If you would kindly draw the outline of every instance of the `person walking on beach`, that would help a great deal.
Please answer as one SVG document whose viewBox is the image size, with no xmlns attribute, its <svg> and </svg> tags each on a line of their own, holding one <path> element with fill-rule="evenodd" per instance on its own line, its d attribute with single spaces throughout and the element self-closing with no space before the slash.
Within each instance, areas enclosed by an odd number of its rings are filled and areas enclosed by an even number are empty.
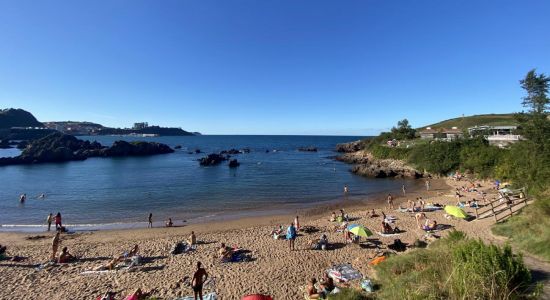
<svg viewBox="0 0 550 300">
<path fill-rule="evenodd" d="M 387 199 L 387 201 L 389 209 L 394 209 L 393 202 L 393 196 L 390 194 L 392 193 L 388 194 Z"/>
<path fill-rule="evenodd" d="M 55 224 L 56 230 L 62 229 L 62 218 L 60 212 L 58 212 L 55 217 Z"/>
<path fill-rule="evenodd" d="M 198 299 L 203 300 L 203 290 L 202 292 L 204 282 L 208 279 L 208 275 L 204 268 L 201 267 L 201 262 L 197 262 L 197 269 L 193 276 L 192 283 L 192 287 L 194 294 L 194 299 L 196 300 Z"/>
<path fill-rule="evenodd" d="M 295 230 L 294 224 L 291 223 L 287 230 L 286 238 L 289 240 L 289 249 L 292 250 L 290 251 L 295 250 L 296 228 Z"/>
<path fill-rule="evenodd" d="M 51 260 L 53 261 L 55 260 L 58 249 L 59 246 L 61 241 L 60 240 L 60 233 L 58 230 L 55 235 L 52 241 L 52 251 Z"/>
<path fill-rule="evenodd" d="M 47 221 L 48 227 L 47 231 L 50 231 L 52 222 L 53 220 L 53 213 L 50 213 L 47 218 Z"/>
<path fill-rule="evenodd" d="M 150 213 L 148 219 L 148 228 L 153 228 L 152 217 L 152 213 Z"/>
<path fill-rule="evenodd" d="M 430 181 L 428 180 L 427 179 L 425 183 L 426 187 L 426 191 L 429 191 L 430 189 Z"/>
<path fill-rule="evenodd" d="M 406 190 L 405 185 L 402 185 L 402 191 L 404 196 L 406 196 Z"/>
</svg>

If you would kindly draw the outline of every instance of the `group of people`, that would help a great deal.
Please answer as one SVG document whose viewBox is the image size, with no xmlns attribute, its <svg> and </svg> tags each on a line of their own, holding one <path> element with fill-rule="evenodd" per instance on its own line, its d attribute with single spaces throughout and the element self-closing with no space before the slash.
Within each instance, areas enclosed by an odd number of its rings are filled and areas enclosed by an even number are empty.
<svg viewBox="0 0 550 300">
<path fill-rule="evenodd" d="M 434 220 L 427 218 L 426 214 L 422 212 L 416 214 L 415 217 L 417 225 L 419 228 L 425 231 L 432 231 L 437 229 L 438 224 L 436 220 Z"/>
<path fill-rule="evenodd" d="M 308 282 L 306 290 L 307 296 L 310 299 L 322 299 L 326 298 L 328 294 L 332 293 L 336 288 L 333 278 L 332 278 L 325 272 L 322 279 L 318 282 L 316 278 L 311 278 Z"/>
<path fill-rule="evenodd" d="M 61 230 L 63 229 L 62 222 L 62 217 L 60 212 L 58 212 L 54 217 L 52 212 L 47 216 L 46 220 L 47 224 L 47 231 L 50 231 L 52 222 L 55 222 L 55 229 L 57 230 Z"/>
<path fill-rule="evenodd" d="M 20 195 L 19 198 L 20 203 L 25 203 L 25 202 L 27 199 L 27 195 L 28 194 L 24 193 Z M 43 194 L 41 194 L 37 196 L 36 197 L 36 198 L 41 200 L 45 199 L 46 195 L 42 193 Z"/>
</svg>

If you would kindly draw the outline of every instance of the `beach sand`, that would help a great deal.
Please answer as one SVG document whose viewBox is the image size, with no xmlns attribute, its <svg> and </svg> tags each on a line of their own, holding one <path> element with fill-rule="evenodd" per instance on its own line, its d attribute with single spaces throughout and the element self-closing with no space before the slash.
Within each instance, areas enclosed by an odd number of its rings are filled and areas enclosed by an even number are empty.
<svg viewBox="0 0 550 300">
<path fill-rule="evenodd" d="M 386 214 L 397 217 L 397 226 L 406 231 L 398 236 L 382 237 L 375 234 L 367 245 L 346 244 L 342 233 L 335 233 L 330 229 L 336 224 L 328 221 L 332 208 L 319 208 L 300 216 L 300 224 L 317 227 L 320 231 L 312 234 L 301 233 L 296 240 L 296 251 L 289 251 L 288 242 L 281 240 L 274 240 L 269 234 L 276 225 L 283 224 L 286 228 L 295 216 L 277 216 L 243 219 L 216 223 L 196 224 L 182 227 L 143 229 L 113 230 L 63 234 L 61 247 L 67 246 L 71 253 L 83 257 L 78 262 L 56 265 L 50 269 L 36 270 L 37 265 L 46 262 L 50 254 L 53 232 L 33 233 L 0 233 L 0 244 L 8 246 L 7 256 L 17 255 L 29 258 L 21 262 L 0 261 L 0 276 L 2 280 L 0 299 L 96 299 L 99 295 L 111 290 L 119 293 L 117 299 L 122 299 L 137 288 L 157 290 L 153 295 L 161 299 L 171 299 L 192 294 L 191 286 L 179 283 L 185 277 L 192 277 L 197 261 L 201 261 L 209 275 L 215 278 L 215 284 L 209 290 L 215 291 L 220 299 L 239 299 L 246 294 L 261 293 L 270 295 L 277 299 L 303 299 L 302 289 L 310 277 L 320 278 L 324 270 L 337 263 L 350 263 L 365 275 L 373 274 L 367 263 L 377 252 L 373 242 L 379 241 L 382 251 L 397 237 L 406 243 L 412 243 L 426 234 L 417 227 L 414 214 L 386 210 L 384 201 L 346 208 L 346 212 L 355 220 L 351 223 L 363 224 L 374 232 L 379 231 L 382 217 L 370 218 L 366 215 L 373 206 L 379 215 L 382 208 Z M 80 275 L 85 271 L 106 263 L 114 256 L 129 250 L 135 244 L 140 244 L 140 254 L 147 258 L 142 267 L 133 272 L 121 270 L 99 274 Z M 396 204 L 421 195 L 428 202 L 454 205 L 457 201 L 454 195 L 454 187 L 466 185 L 466 181 L 432 180 L 432 191 L 418 191 L 413 194 L 396 198 Z M 471 221 L 446 219 L 442 210 L 425 214 L 441 224 L 447 224 L 475 238 L 491 239 L 490 226 L 494 223 L 491 218 Z M 214 257 L 221 242 L 248 250 L 253 261 L 236 263 L 222 263 Z M 168 253 L 175 242 L 185 240 L 193 229 L 201 242 L 195 251 L 173 256 Z M 328 233 L 329 242 L 335 244 L 334 250 L 309 250 L 309 241 L 319 238 L 322 233 Z M 496 196 L 488 182 L 482 182 L 482 189 L 488 191 L 488 200 Z M 463 201 L 474 198 L 481 199 L 475 193 L 464 193 Z M 444 236 L 450 230 L 444 230 L 436 234 Z M 473 208 L 464 209 L 473 215 Z M 29 241 L 30 236 L 39 237 Z"/>
</svg>

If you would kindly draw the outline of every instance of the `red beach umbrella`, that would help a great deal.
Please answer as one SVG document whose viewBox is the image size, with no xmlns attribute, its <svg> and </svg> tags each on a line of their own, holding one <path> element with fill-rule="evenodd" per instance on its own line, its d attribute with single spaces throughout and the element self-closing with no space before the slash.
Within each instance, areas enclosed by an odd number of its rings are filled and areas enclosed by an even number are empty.
<svg viewBox="0 0 550 300">
<path fill-rule="evenodd" d="M 258 294 L 252 294 L 250 295 L 245 296 L 240 300 L 272 300 L 274 299 L 270 296 Z"/>
</svg>

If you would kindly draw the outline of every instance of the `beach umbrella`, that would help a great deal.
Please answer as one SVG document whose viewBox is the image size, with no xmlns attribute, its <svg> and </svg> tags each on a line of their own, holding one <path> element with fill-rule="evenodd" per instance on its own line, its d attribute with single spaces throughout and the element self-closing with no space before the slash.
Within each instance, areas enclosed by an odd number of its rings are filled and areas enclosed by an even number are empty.
<svg viewBox="0 0 550 300">
<path fill-rule="evenodd" d="M 458 218 L 464 218 L 468 217 L 467 213 L 463 211 L 460 207 L 447 205 L 444 209 L 447 214 L 454 216 Z"/>
<path fill-rule="evenodd" d="M 368 229 L 362 226 L 360 226 L 358 225 L 348 230 L 352 233 L 357 236 L 364 237 L 366 237 L 365 238 L 373 235 L 373 233 Z"/>
<path fill-rule="evenodd" d="M 272 300 L 274 299 L 270 296 L 258 294 L 251 294 L 253 295 L 248 295 L 243 297 L 241 300 Z"/>
<path fill-rule="evenodd" d="M 350 224 L 347 226 L 347 230 L 351 230 L 352 228 L 360 226 L 361 225 L 355 224 Z"/>
</svg>

